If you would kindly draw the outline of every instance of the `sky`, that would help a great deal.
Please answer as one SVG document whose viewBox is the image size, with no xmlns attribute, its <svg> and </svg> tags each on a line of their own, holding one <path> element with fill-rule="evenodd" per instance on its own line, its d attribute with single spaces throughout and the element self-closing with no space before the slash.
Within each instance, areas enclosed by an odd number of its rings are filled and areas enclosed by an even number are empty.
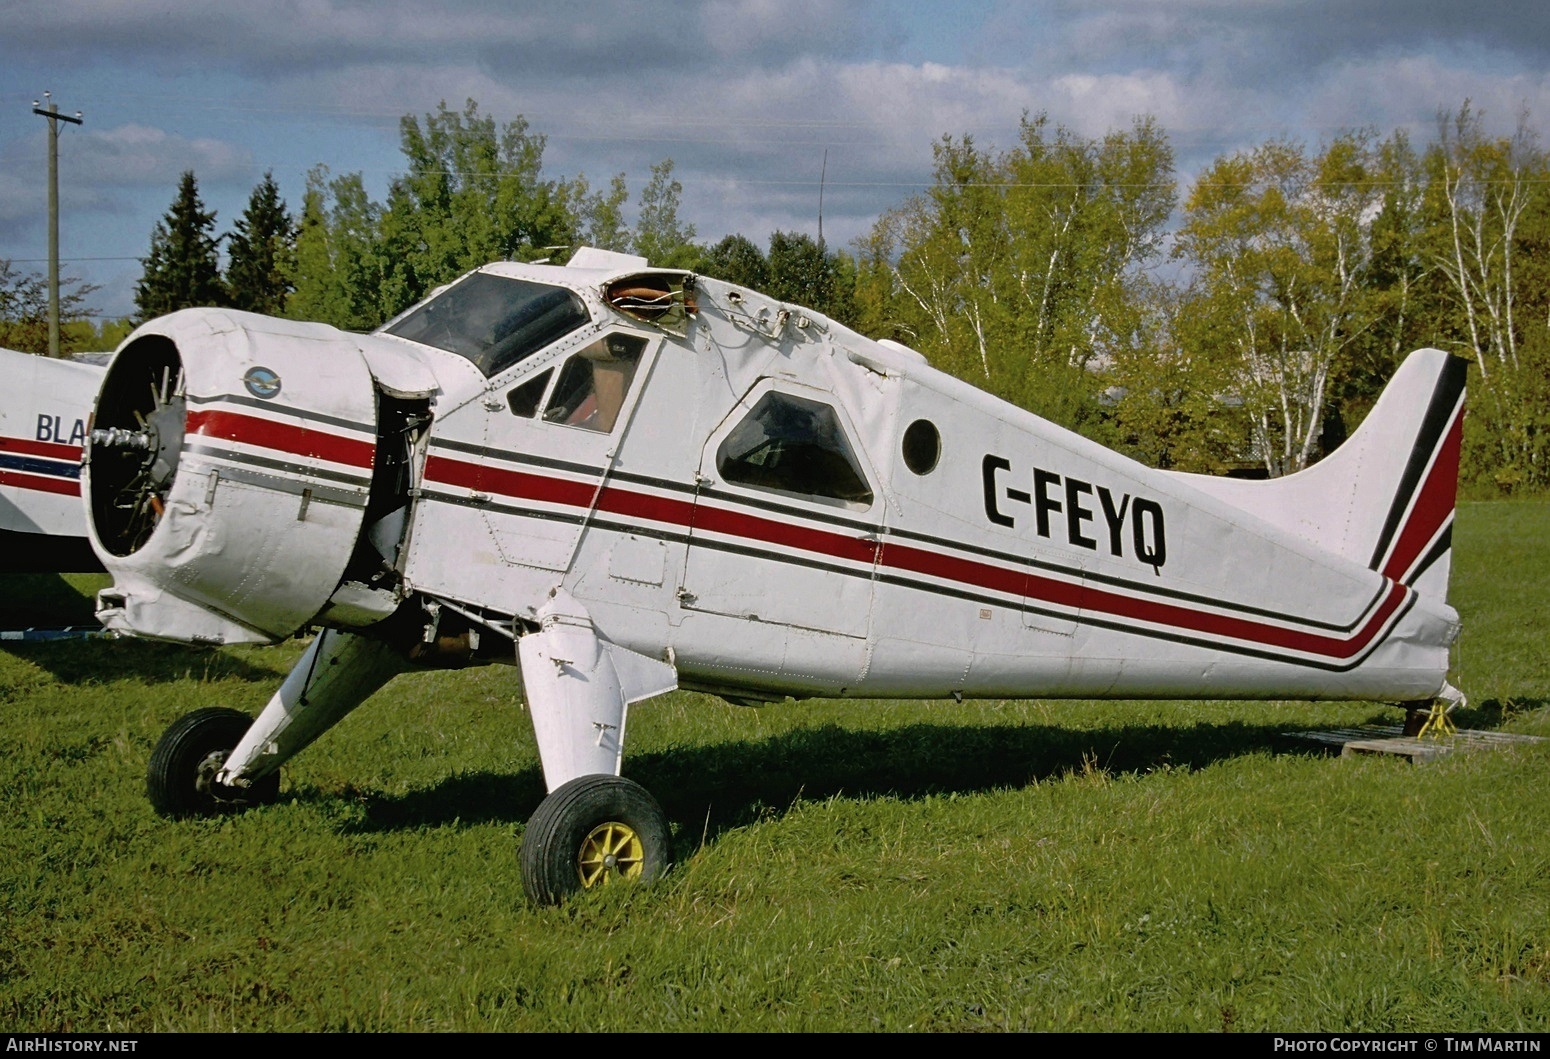
<svg viewBox="0 0 1550 1059">
<path fill-rule="evenodd" d="M 772 230 L 806 232 L 842 246 L 868 231 L 879 214 L 930 186 L 933 142 L 967 134 L 984 147 L 1011 147 L 1026 113 L 1095 138 L 1151 115 L 1168 135 L 1183 184 L 1216 157 L 1284 137 L 1315 148 L 1349 129 L 1406 130 L 1419 145 L 1435 138 L 1438 116 L 1469 101 L 1493 135 L 1509 135 L 1526 113 L 1530 127 L 1550 129 L 1550 4 L 1540 0 L 864 0 L 542 0 L 251 0 L 224 6 L 201 0 L 0 0 L 0 256 L 21 271 L 47 272 L 47 122 L 31 111 L 44 96 L 83 123 L 59 125 L 61 271 L 99 286 L 90 303 L 107 319 L 134 313 L 133 289 L 155 225 L 169 210 L 181 172 L 192 170 L 219 232 L 228 232 L 266 172 L 272 173 L 292 211 L 299 209 L 308 171 L 321 164 L 334 175 L 359 172 L 378 202 L 403 168 L 398 122 L 472 99 L 501 124 L 520 117 L 545 138 L 544 175 L 586 179 L 598 190 L 622 172 L 636 201 L 655 164 L 670 158 L 682 187 L 681 214 L 704 243 L 741 233 L 764 247 Z"/>
</svg>

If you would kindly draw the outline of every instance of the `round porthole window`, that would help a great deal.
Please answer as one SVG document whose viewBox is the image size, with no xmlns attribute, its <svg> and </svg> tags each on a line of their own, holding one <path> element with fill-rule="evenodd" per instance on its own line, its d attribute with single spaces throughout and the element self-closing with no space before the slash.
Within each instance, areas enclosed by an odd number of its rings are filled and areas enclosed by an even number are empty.
<svg viewBox="0 0 1550 1059">
<path fill-rule="evenodd" d="M 917 475 L 925 475 L 935 468 L 940 458 L 941 446 L 940 434 L 934 424 L 924 419 L 913 422 L 904 433 L 902 443 L 902 454 L 906 466 Z"/>
</svg>

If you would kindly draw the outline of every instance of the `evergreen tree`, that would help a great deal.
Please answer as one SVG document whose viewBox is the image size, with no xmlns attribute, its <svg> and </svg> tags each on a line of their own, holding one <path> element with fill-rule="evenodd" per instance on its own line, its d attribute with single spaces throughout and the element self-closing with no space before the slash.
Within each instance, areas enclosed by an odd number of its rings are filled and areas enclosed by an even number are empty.
<svg viewBox="0 0 1550 1059">
<path fill-rule="evenodd" d="M 281 315 L 294 287 L 290 277 L 294 270 L 296 229 L 271 173 L 266 172 L 262 182 L 254 189 L 245 212 L 236 224 L 228 242 L 229 260 L 224 280 L 235 308 L 271 315 Z"/>
<path fill-rule="evenodd" d="M 177 196 L 167 214 L 153 229 L 149 255 L 142 260 L 143 274 L 135 289 L 135 302 L 142 320 L 188 307 L 228 304 L 221 278 L 218 257 L 218 240 L 214 233 L 215 212 L 206 209 L 199 195 L 193 170 L 182 175 Z"/>
<path fill-rule="evenodd" d="M 771 234 L 769 253 L 767 258 L 769 278 L 766 293 L 779 299 L 833 316 L 839 301 L 832 262 L 822 246 L 804 233 L 776 231 Z"/>
</svg>

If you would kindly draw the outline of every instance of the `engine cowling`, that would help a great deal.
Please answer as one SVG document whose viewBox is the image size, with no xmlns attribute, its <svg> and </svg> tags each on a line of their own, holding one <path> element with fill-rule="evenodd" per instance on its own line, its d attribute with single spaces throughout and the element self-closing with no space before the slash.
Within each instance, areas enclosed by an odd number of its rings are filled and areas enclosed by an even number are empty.
<svg viewBox="0 0 1550 1059">
<path fill-rule="evenodd" d="M 199 642 L 275 642 L 296 632 L 331 607 L 359 545 L 383 512 L 371 503 L 375 470 L 379 473 L 379 396 L 363 345 L 382 340 L 316 325 L 228 310 L 190 308 L 152 321 L 138 329 L 115 356 L 98 394 L 82 478 L 92 545 L 115 581 L 98 595 L 98 617 L 108 629 L 149 637 Z M 392 595 L 363 585 L 346 595 L 347 622 L 364 623 L 391 611 Z"/>
</svg>

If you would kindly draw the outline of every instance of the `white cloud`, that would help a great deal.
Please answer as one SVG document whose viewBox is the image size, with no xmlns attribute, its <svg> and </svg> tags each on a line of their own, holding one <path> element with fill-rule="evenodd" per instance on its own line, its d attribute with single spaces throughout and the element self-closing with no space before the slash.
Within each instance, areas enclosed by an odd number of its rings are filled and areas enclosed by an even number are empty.
<svg viewBox="0 0 1550 1059">
<path fill-rule="evenodd" d="M 1361 124 L 1374 125 L 1382 134 L 1401 128 L 1423 143 L 1436 135 L 1438 114 L 1455 112 L 1466 100 L 1482 119 L 1486 130 L 1493 136 L 1510 136 L 1516 128 L 1521 113 L 1527 108 L 1531 126 L 1550 120 L 1550 76 L 1528 73 L 1486 78 L 1473 71 L 1428 57 L 1414 56 L 1383 62 L 1353 62 L 1335 71 L 1305 100 L 1304 125 L 1324 139 L 1350 126 L 1351 100 L 1361 100 L 1364 111 L 1372 116 Z"/>
<path fill-rule="evenodd" d="M 249 177 L 253 167 L 251 149 L 209 138 L 186 138 L 144 125 L 129 124 L 106 130 L 83 132 L 71 163 L 72 183 L 87 183 L 107 187 L 144 186 L 173 187 L 183 171 L 193 170 L 202 183 Z"/>
<path fill-rule="evenodd" d="M 98 253 L 137 252 L 188 168 L 224 221 L 235 216 L 261 171 L 273 168 L 295 208 L 304 170 L 321 162 L 338 174 L 360 170 L 377 197 L 400 166 L 398 119 L 473 98 L 497 122 L 523 115 L 548 142 L 544 167 L 551 177 L 585 173 L 597 187 L 622 170 L 637 197 L 653 163 L 671 156 L 684 187 L 684 214 L 706 239 L 735 231 L 761 242 L 772 228 L 814 231 L 825 152 L 824 233 L 839 243 L 931 180 L 932 145 L 944 135 L 971 134 L 983 147 L 1011 147 L 1025 111 L 1093 137 L 1153 115 L 1173 145 L 1184 177 L 1217 155 L 1285 135 L 1314 142 L 1351 127 L 1409 128 L 1423 141 L 1431 136 L 1435 112 L 1471 99 L 1493 131 L 1508 132 L 1524 102 L 1540 122 L 1550 117 L 1550 3 L 1517 0 L 1472 6 L 1449 0 L 887 0 L 680 0 L 646 7 L 635 0 L 446 0 L 258 0 L 226 6 L 183 0 L 140 6 L 112 0 L 0 5 L 0 98 L 54 86 L 64 106 L 85 108 L 88 122 L 62 142 L 64 191 L 96 244 L 118 231 L 121 246 Z M 43 131 L 22 104 L 0 112 L 0 248 L 38 243 Z"/>
</svg>

